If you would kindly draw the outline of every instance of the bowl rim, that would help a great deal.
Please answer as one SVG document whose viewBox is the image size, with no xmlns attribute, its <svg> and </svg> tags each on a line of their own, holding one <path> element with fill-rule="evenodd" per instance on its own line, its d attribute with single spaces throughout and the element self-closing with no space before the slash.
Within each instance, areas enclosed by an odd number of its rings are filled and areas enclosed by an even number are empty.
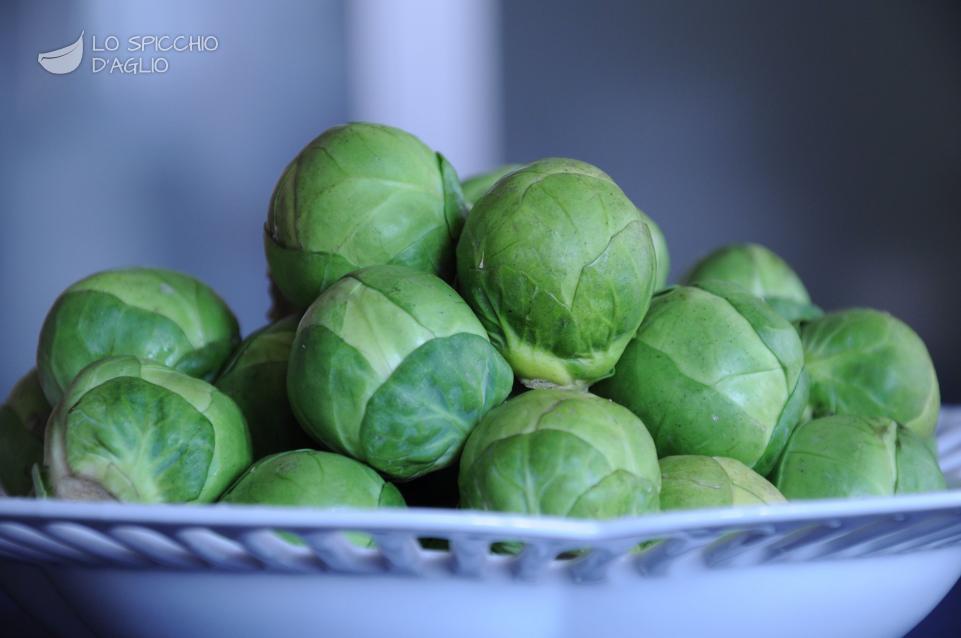
<svg viewBox="0 0 961 638">
<path fill-rule="evenodd" d="M 62 501 L 19 498 L 0 499 L 0 522 L 20 521 L 69 523 L 78 522 L 110 527 L 128 525 L 202 527 L 218 530 L 253 528 L 282 528 L 290 531 L 317 532 L 350 529 L 375 533 L 404 532 L 424 536 L 433 534 L 502 537 L 563 541 L 598 542 L 698 531 L 708 533 L 727 528 L 747 528 L 886 516 L 899 521 L 917 515 L 961 513 L 961 489 L 930 493 L 849 499 L 832 499 L 654 513 L 608 520 L 592 520 L 468 510 L 413 508 L 356 509 L 350 508 L 318 508 L 225 504 L 200 505 Z"/>
</svg>

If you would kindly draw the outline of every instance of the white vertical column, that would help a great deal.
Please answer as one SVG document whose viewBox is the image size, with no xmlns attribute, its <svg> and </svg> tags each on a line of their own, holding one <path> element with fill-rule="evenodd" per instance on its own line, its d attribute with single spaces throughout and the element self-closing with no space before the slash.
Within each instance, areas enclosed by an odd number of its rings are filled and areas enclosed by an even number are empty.
<svg viewBox="0 0 961 638">
<path fill-rule="evenodd" d="M 493 0 L 347 0 L 348 79 L 352 119 L 390 124 L 412 132 L 449 159 L 462 177 L 493 167 L 501 161 L 502 130 L 500 60 L 499 1 Z"/>
</svg>

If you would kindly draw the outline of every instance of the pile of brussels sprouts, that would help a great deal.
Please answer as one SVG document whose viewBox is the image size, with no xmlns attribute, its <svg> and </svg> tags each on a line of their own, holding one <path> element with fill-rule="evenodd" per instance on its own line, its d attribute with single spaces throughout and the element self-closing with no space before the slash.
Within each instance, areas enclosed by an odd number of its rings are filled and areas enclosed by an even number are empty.
<svg viewBox="0 0 961 638">
<path fill-rule="evenodd" d="M 823 314 L 789 265 L 765 247 L 751 244 L 724 246 L 698 263 L 680 285 L 666 287 L 670 255 L 662 232 L 602 170 L 581 161 L 553 158 L 508 167 L 461 183 L 450 164 L 410 134 L 387 126 L 359 123 L 329 129 L 304 148 L 285 169 L 272 196 L 263 236 L 274 298 L 273 322 L 241 341 L 236 318 L 213 290 L 189 276 L 154 268 L 129 268 L 101 272 L 73 284 L 56 300 L 41 329 L 36 368 L 16 386 L 0 412 L 0 483 L 7 495 L 152 503 L 247 503 L 328 507 L 440 506 L 586 518 L 609 518 L 675 509 L 775 503 L 788 499 L 877 496 L 945 489 L 933 438 L 939 407 L 938 381 L 926 347 L 909 327 L 887 313 L 861 308 Z"/>
</svg>

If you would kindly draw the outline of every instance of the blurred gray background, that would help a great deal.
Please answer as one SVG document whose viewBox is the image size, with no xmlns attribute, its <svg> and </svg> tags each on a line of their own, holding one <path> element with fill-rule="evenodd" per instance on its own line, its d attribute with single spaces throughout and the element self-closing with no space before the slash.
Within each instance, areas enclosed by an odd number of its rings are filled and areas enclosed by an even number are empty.
<svg viewBox="0 0 961 638">
<path fill-rule="evenodd" d="M 796 267 L 818 303 L 827 308 L 864 304 L 892 311 L 913 326 L 930 346 L 946 402 L 961 402 L 961 302 L 958 298 L 961 178 L 961 4 L 954 2 L 626 2 L 438 0 L 147 2 L 18 0 L 0 6 L 0 396 L 33 364 L 34 345 L 44 315 L 60 290 L 84 275 L 109 267 L 138 264 L 177 268 L 209 282 L 236 309 L 246 333 L 263 324 L 267 301 L 260 231 L 273 185 L 286 163 L 318 132 L 348 119 L 380 120 L 407 128 L 449 156 L 463 175 L 503 162 L 561 154 L 591 161 L 610 173 L 640 207 L 662 224 L 672 252 L 675 279 L 701 255 L 724 242 L 751 240 L 767 244 Z M 217 35 L 221 46 L 214 52 L 170 54 L 167 74 L 144 76 L 92 74 L 86 62 L 73 74 L 54 77 L 39 67 L 36 54 L 73 42 L 83 29 L 88 36 L 188 33 Z M 960 624 L 948 603 L 916 635 L 946 635 Z"/>
</svg>

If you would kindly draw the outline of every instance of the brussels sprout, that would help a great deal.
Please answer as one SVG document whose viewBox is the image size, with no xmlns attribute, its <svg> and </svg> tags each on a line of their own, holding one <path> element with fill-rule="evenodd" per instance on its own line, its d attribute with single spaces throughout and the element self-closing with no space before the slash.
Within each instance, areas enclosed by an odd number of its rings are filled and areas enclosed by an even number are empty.
<svg viewBox="0 0 961 638">
<path fill-rule="evenodd" d="M 674 510 L 778 503 L 786 500 L 772 484 L 739 461 L 730 458 L 689 455 L 679 455 L 660 459 L 661 479 L 660 504 L 661 510 Z"/>
<path fill-rule="evenodd" d="M 433 275 L 400 266 L 376 266 L 350 274 L 326 290 L 308 310 L 300 323 L 292 350 L 288 374 L 288 389 L 293 411 L 308 433 L 335 451 L 343 452 L 397 478 L 409 479 L 450 465 L 473 426 L 488 410 L 502 402 L 511 390 L 513 377 L 509 366 L 491 345 L 483 328 L 462 299 L 445 283 Z"/>
<path fill-rule="evenodd" d="M 473 176 L 462 183 L 463 197 L 468 208 L 472 208 L 477 201 L 498 181 L 503 177 L 521 168 L 524 165 L 518 164 L 507 164 L 485 173 Z"/>
<path fill-rule="evenodd" d="M 932 443 L 890 419 L 848 415 L 838 415 L 817 419 L 800 425 L 792 435 L 775 473 L 774 483 L 788 499 L 806 499 L 877 496 L 942 490 L 946 487 Z"/>
<path fill-rule="evenodd" d="M 281 320 L 250 335 L 241 345 L 216 382 L 217 388 L 234 400 L 243 413 L 250 431 L 255 459 L 279 452 L 311 446 L 310 440 L 297 421 L 290 407 L 287 389 L 287 370 L 291 346 L 295 335 L 299 318 L 291 316 Z"/>
<path fill-rule="evenodd" d="M 453 250 L 467 210 L 456 172 L 444 158 L 404 131 L 383 125 L 354 123 L 327 130 L 305 147 L 286 168 L 273 193 L 265 230 L 265 248 L 272 276 L 285 297 L 296 306 L 304 309 L 325 289 L 341 277 L 362 267 L 385 264 L 403 265 L 447 277 L 453 273 Z"/>
<path fill-rule="evenodd" d="M 651 235 L 656 261 L 656 269 L 655 292 L 664 289 L 667 283 L 670 270 L 670 256 L 664 235 L 659 226 L 649 217 L 641 211 L 639 211 L 648 226 Z"/>
<path fill-rule="evenodd" d="M 236 319 L 224 302 L 207 286 L 186 275 L 161 269 L 129 268 L 98 273 L 74 284 L 61 294 L 45 319 L 41 332 L 37 358 L 39 378 L 46 397 L 52 405 L 59 401 L 65 389 L 79 372 L 89 364 L 112 355 L 129 355 L 155 361 L 189 375 L 207 380 L 213 379 L 239 341 L 239 329 Z"/>
<path fill-rule="evenodd" d="M 594 387 L 595 391 L 628 407 L 647 424 L 662 456 L 693 454 L 735 458 L 764 476 L 770 472 L 807 402 L 808 384 L 803 369 L 803 350 L 796 329 L 761 300 L 733 284 L 712 280 L 692 287 L 673 287 L 655 296 L 648 314 L 618 364 L 614 375 Z"/>
<path fill-rule="evenodd" d="M 464 508 L 599 519 L 641 514 L 658 510 L 660 476 L 654 444 L 643 423 L 627 409 L 585 392 L 557 389 L 531 390 L 490 411 L 469 437 L 461 459 L 459 481 L 461 504 Z"/>
<path fill-rule="evenodd" d="M 782 316 L 789 321 L 811 320 L 823 314 L 821 310 L 812 304 L 808 292 L 798 276 L 782 258 L 763 246 L 749 243 L 724 246 L 698 262 L 685 279 L 686 283 L 693 284 L 713 280 L 727 281 L 738 285 L 764 300 Z"/>
<path fill-rule="evenodd" d="M 646 312 L 656 281 L 656 260 L 649 227 L 638 210 L 606 174 L 587 163 L 555 158 L 534 162 L 500 180 L 473 208 L 457 247 L 458 275 L 461 289 L 497 347 L 526 386 L 583 388 L 595 380 L 608 376 Z"/>
<path fill-rule="evenodd" d="M 242 414 L 231 399 L 206 382 L 152 362 L 125 356 L 104 359 L 84 369 L 68 388 L 62 400 L 54 409 L 47 428 L 45 451 L 45 479 L 54 497 L 81 500 L 111 500 L 154 503 L 163 502 L 201 503 L 214 501 L 252 462 L 250 437 Z"/>
<path fill-rule="evenodd" d="M 34 463 L 30 469 L 30 474 L 33 490 L 32 495 L 40 499 L 44 499 L 51 498 L 51 492 L 48 487 L 45 475 L 46 473 L 42 465 L 42 457 L 40 462 Z"/>
<path fill-rule="evenodd" d="M 7 399 L 6 403 L 0 406 L 0 492 L 10 496 L 25 496 L 30 494 L 32 485 L 31 473 L 33 465 L 42 461 L 44 432 L 51 408 L 44 396 L 35 370 L 27 374 L 15 385 Z"/>
<path fill-rule="evenodd" d="M 854 309 L 829 314 L 820 319 L 803 325 L 801 335 L 804 346 L 806 366 L 811 376 L 811 403 L 815 417 L 836 413 L 892 418 L 925 437 L 933 435 L 940 407 L 939 387 L 933 364 L 924 343 L 910 327 L 889 314 L 871 309 Z"/>
<path fill-rule="evenodd" d="M 404 499 L 395 486 L 383 480 L 375 471 L 355 460 L 333 453 L 304 449 L 271 455 L 253 464 L 227 491 L 220 500 L 225 503 L 282 506 L 301 506 L 319 508 L 356 508 L 405 507 Z M 368 535 L 348 532 L 347 537 L 358 545 L 371 545 L 372 541 Z"/>
</svg>

